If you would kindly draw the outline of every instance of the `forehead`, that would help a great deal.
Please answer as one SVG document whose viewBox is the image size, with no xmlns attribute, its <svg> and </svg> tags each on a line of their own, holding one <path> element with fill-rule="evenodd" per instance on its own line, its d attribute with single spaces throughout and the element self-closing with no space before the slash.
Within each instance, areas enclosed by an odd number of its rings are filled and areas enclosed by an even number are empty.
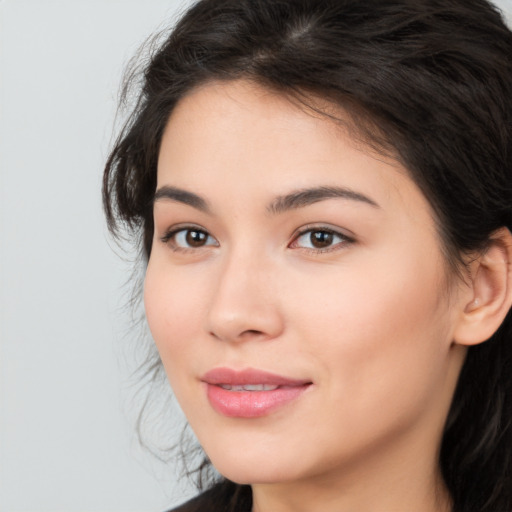
<svg viewBox="0 0 512 512">
<path fill-rule="evenodd" d="M 392 204 L 412 212 L 418 208 L 431 212 L 422 193 L 410 178 L 407 170 L 396 160 L 376 152 L 356 138 L 348 127 L 348 115 L 339 108 L 335 118 L 347 121 L 341 125 L 330 117 L 292 101 L 287 96 L 246 81 L 211 83 L 194 90 L 180 101 L 171 115 L 164 133 L 159 156 L 157 188 L 170 185 L 188 190 L 211 199 L 239 201 L 241 208 L 256 201 L 267 204 L 272 199 L 268 196 L 286 195 L 292 190 L 323 186 L 347 187 L 370 197 L 378 204 Z M 409 204 L 411 198 L 415 198 L 414 204 Z"/>
<path fill-rule="evenodd" d="M 212 173 L 218 161 L 223 160 L 224 173 L 230 168 L 236 171 L 235 179 L 240 173 L 261 172 L 262 163 L 270 166 L 276 179 L 283 179 L 291 174 L 299 181 L 303 174 L 319 175 L 322 168 L 328 168 L 334 154 L 342 166 L 356 152 L 365 159 L 388 167 L 395 174 L 409 174 L 395 158 L 376 151 L 361 141 L 350 115 L 330 102 L 317 97 L 308 98 L 307 103 L 247 81 L 241 80 L 232 82 L 213 82 L 195 89 L 179 101 L 169 120 L 163 137 L 159 158 L 159 181 L 169 169 L 169 162 L 173 164 L 173 178 L 177 180 L 181 169 L 186 167 L 189 180 L 203 170 Z M 357 176 L 357 169 L 353 169 L 353 177 Z M 205 156 L 208 160 L 205 166 Z"/>
</svg>

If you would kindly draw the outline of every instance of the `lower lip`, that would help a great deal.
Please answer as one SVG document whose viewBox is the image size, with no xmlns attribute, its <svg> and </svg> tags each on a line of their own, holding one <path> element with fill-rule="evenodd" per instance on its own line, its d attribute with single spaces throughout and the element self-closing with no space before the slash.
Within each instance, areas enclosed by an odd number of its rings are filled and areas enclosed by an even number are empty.
<svg viewBox="0 0 512 512">
<path fill-rule="evenodd" d="M 288 387 L 284 386 L 274 390 L 264 391 L 232 391 L 224 389 L 217 385 L 207 384 L 207 396 L 213 408 L 221 414 L 228 417 L 249 418 L 254 418 L 267 415 L 295 400 L 307 390 L 309 385 L 292 386 Z"/>
</svg>

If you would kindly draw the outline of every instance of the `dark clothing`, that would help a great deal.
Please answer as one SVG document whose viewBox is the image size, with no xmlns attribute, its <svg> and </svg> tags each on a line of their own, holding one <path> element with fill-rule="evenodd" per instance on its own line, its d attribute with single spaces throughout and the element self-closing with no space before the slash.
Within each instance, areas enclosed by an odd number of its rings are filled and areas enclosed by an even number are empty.
<svg viewBox="0 0 512 512">
<path fill-rule="evenodd" d="M 246 485 L 239 485 L 229 481 L 224 481 L 215 485 L 203 493 L 182 505 L 167 512 L 251 512 L 252 508 L 252 495 L 250 486 Z"/>
</svg>

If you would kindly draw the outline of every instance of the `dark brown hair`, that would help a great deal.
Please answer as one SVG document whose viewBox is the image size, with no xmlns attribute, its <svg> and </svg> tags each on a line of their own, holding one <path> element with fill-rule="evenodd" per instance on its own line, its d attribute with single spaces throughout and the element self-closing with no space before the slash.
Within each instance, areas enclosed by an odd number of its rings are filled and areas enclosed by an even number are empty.
<svg viewBox="0 0 512 512">
<path fill-rule="evenodd" d="M 153 52 L 144 70 L 138 102 L 113 148 L 105 168 L 103 196 L 108 225 L 115 234 L 126 227 L 140 241 L 146 258 L 150 256 L 153 233 L 152 203 L 156 185 L 156 166 L 163 130 L 177 102 L 192 89 L 207 82 L 248 79 L 306 103 L 312 95 L 332 101 L 350 115 L 364 140 L 381 151 L 392 151 L 408 170 L 431 204 L 436 215 L 448 260 L 457 268 L 463 254 L 484 249 L 493 232 L 504 226 L 512 230 L 512 36 L 496 8 L 484 0 L 202 0 L 193 5 L 159 46 Z M 512 512 L 512 320 L 510 312 L 499 330 L 489 341 L 469 349 L 446 424 L 440 459 L 443 474 L 457 512 Z"/>
</svg>

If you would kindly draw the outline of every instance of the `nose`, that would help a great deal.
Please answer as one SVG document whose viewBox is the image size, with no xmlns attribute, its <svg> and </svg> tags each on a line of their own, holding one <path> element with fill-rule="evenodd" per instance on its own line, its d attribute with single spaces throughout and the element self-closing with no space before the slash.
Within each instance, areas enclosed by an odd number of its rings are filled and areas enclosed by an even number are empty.
<svg viewBox="0 0 512 512">
<path fill-rule="evenodd" d="M 211 336 L 219 340 L 230 342 L 239 342 L 251 340 L 270 340 L 279 336 L 283 330 L 284 324 L 278 302 L 276 280 L 272 277 L 276 274 L 272 269 L 272 264 L 261 256 L 246 253 L 232 256 L 222 263 L 212 295 L 206 321 L 206 328 Z"/>
</svg>

